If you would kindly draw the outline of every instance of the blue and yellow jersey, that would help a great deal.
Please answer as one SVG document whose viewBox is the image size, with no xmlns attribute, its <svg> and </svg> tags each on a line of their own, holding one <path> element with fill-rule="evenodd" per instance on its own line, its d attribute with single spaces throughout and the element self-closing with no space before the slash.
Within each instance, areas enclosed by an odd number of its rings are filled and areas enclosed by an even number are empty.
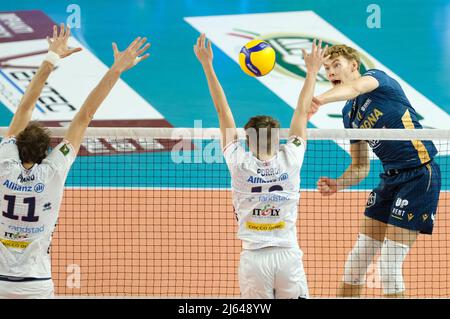
<svg viewBox="0 0 450 319">
<path fill-rule="evenodd" d="M 343 119 L 345 128 L 363 128 L 367 129 L 374 128 L 403 129 L 422 129 L 416 111 L 411 105 L 399 83 L 384 72 L 376 69 L 370 69 L 362 76 L 373 76 L 379 83 L 378 88 L 368 93 L 363 94 L 352 100 L 347 101 L 343 109 Z M 367 141 L 374 152 L 381 161 L 385 170 L 394 169 L 400 169 L 418 166 L 431 160 L 437 153 L 437 149 L 431 141 L 423 141 L 419 140 L 407 141 Z M 351 143 L 359 142 L 353 140 Z"/>
</svg>

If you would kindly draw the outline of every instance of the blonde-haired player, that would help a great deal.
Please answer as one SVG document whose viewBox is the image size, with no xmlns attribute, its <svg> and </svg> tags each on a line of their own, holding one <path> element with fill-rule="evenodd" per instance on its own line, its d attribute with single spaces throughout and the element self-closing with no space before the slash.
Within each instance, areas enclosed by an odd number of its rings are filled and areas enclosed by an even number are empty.
<svg viewBox="0 0 450 319">
<path fill-rule="evenodd" d="M 243 298 L 305 298 L 309 297 L 307 282 L 302 262 L 302 252 L 298 244 L 296 222 L 299 197 L 300 173 L 306 146 L 306 138 L 307 116 L 312 99 L 317 75 L 323 60 L 324 50 L 314 42 L 310 55 L 303 51 L 308 73 L 292 119 L 287 143 L 278 148 L 274 145 L 278 140 L 278 121 L 268 116 L 257 116 L 250 119 L 246 125 L 249 148 L 251 152 L 246 152 L 237 139 L 235 122 L 223 90 L 215 74 L 212 62 L 213 54 L 210 41 L 207 45 L 205 35 L 201 34 L 194 48 L 195 54 L 202 65 L 208 82 L 210 92 L 218 115 L 222 139 L 223 152 L 232 177 L 232 189 L 233 203 L 238 221 L 238 238 L 242 240 L 243 250 L 240 257 L 239 274 L 240 291 Z M 263 138 L 268 136 L 263 133 L 267 133 L 272 137 L 272 141 Z"/>
<path fill-rule="evenodd" d="M 36 123 L 29 123 L 36 103 L 48 77 L 58 60 L 81 49 L 68 49 L 67 44 L 71 31 L 62 24 L 59 31 L 55 25 L 53 36 L 49 43 L 49 52 L 27 89 L 13 118 L 6 135 L 0 145 L 0 196 L 2 213 L 0 217 L 0 298 L 52 298 L 54 294 L 54 286 L 51 276 L 50 246 L 53 232 L 55 228 L 62 198 L 65 180 L 78 151 L 86 129 L 98 108 L 109 93 L 123 72 L 149 56 L 139 57 L 150 45 L 143 46 L 147 39 L 138 38 L 123 52 L 118 51 L 117 46 L 113 43 L 114 64 L 91 93 L 73 120 L 62 142 L 47 156 L 46 152 L 50 142 L 50 137 L 47 131 Z"/>
</svg>

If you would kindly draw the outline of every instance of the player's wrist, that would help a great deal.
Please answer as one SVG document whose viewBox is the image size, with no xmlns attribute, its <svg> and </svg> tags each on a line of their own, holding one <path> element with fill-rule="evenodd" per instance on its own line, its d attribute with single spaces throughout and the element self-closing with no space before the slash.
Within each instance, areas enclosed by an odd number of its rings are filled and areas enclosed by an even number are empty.
<svg viewBox="0 0 450 319">
<path fill-rule="evenodd" d="M 49 50 L 44 59 L 44 61 L 49 63 L 54 66 L 57 66 L 61 58 L 60 57 L 56 52 Z"/>
</svg>

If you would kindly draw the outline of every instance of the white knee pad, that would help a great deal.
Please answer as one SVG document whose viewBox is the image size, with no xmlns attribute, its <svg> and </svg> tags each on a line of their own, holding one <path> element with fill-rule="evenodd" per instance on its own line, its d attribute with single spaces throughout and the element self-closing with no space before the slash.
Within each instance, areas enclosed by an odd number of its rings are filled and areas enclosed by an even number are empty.
<svg viewBox="0 0 450 319">
<path fill-rule="evenodd" d="M 403 262 L 407 255 L 409 250 L 409 246 L 387 239 L 386 238 L 382 246 L 380 259 L 379 260 L 379 269 L 380 277 L 383 287 L 384 294 L 397 294 L 403 292 L 406 288 L 403 279 L 402 272 L 402 268 Z"/>
<path fill-rule="evenodd" d="M 382 245 L 382 242 L 379 241 L 360 233 L 356 242 L 354 246 L 348 256 L 345 265 L 343 280 L 344 283 L 352 285 L 361 285 L 365 283 L 365 278 L 367 270 L 373 259 L 373 258 L 377 253 Z"/>
</svg>

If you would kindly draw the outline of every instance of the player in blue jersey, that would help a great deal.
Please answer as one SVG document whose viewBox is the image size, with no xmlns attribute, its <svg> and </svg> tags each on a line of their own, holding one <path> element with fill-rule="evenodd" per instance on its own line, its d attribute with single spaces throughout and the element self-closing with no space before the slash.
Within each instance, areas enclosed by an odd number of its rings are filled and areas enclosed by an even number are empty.
<svg viewBox="0 0 450 319">
<path fill-rule="evenodd" d="M 375 255 L 380 251 L 380 274 L 384 295 L 388 297 L 402 297 L 406 289 L 402 273 L 402 264 L 419 233 L 428 234 L 432 233 L 439 197 L 441 183 L 440 168 L 433 159 L 437 155 L 437 150 L 431 141 L 351 141 L 350 151 L 352 160 L 351 164 L 341 176 L 336 179 L 321 177 L 317 183 L 319 192 L 326 197 L 341 190 L 357 184 L 367 177 L 370 167 L 367 144 L 382 162 L 384 171 L 380 176 L 381 180 L 378 186 L 370 193 L 366 206 L 365 215 L 361 223 L 357 241 L 347 258 L 343 279 L 339 291 L 339 296 L 359 296 L 364 285 L 366 272 Z M 417 113 L 411 105 L 398 82 L 380 70 L 372 69 L 361 75 L 359 71 L 360 61 L 357 51 L 345 45 L 336 45 L 329 48 L 326 53 L 328 57 L 324 64 L 328 79 L 335 87 L 313 99 L 312 111 L 316 111 L 321 105 L 337 101 L 347 101 L 343 109 L 344 128 L 355 128 L 422 129 Z"/>
<path fill-rule="evenodd" d="M 51 275 L 50 244 L 57 220 L 62 199 L 65 180 L 81 144 L 85 131 L 97 110 L 119 79 L 123 72 L 135 66 L 138 62 L 147 58 L 149 54 L 141 55 L 148 49 L 149 44 L 145 45 L 146 39 L 136 38 L 126 50 L 120 53 L 113 43 L 114 63 L 102 79 L 89 95 L 72 121 L 62 142 L 47 154 L 50 143 L 50 134 L 39 124 L 30 122 L 36 104 L 47 80 L 58 61 L 82 49 L 70 49 L 67 44 L 70 37 L 70 29 L 61 24 L 60 30 L 55 25 L 52 38 L 48 40 L 50 50 L 26 90 L 20 102 L 6 134 L 0 144 L 0 208 L 2 212 L 0 216 L 0 298 L 54 298 L 54 287 Z"/>
</svg>

